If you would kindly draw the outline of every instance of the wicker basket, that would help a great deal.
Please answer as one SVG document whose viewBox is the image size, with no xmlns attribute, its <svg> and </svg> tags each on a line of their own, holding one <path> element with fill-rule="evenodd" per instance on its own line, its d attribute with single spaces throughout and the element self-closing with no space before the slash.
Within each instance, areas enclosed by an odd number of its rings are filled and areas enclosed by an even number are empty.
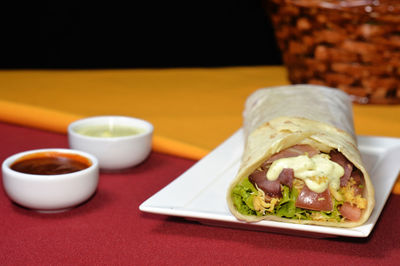
<svg viewBox="0 0 400 266">
<path fill-rule="evenodd" d="M 400 0 L 352 0 L 348 1 L 330 0 L 266 0 L 266 7 L 274 25 L 275 33 L 279 46 L 282 52 L 283 60 L 288 70 L 290 82 L 297 84 L 305 83 L 325 85 L 338 88 L 350 94 L 355 102 L 361 103 L 384 104 L 400 104 Z"/>
</svg>

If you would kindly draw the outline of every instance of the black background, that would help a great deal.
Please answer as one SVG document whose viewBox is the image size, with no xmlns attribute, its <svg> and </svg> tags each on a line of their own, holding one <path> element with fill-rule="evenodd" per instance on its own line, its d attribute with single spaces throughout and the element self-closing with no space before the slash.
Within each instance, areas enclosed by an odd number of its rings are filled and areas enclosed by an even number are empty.
<svg viewBox="0 0 400 266">
<path fill-rule="evenodd" d="M 48 69 L 71 68 L 151 68 L 237 66 L 260 65 L 274 65 L 281 64 L 280 54 L 276 45 L 272 29 L 261 0 L 167 1 L 123 1 L 119 0 L 107 2 L 97 1 L 53 1 L 45 2 L 24 2 L 14 1 L 11 5 L 0 8 L 1 52 L 0 65 L 1 69 L 41 68 Z"/>
</svg>

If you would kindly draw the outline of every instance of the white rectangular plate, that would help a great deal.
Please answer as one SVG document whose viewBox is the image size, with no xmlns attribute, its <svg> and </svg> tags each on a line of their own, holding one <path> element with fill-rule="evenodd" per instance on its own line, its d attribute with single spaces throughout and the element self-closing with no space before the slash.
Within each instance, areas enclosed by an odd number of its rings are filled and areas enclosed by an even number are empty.
<svg viewBox="0 0 400 266">
<path fill-rule="evenodd" d="M 369 219 L 364 225 L 354 228 L 339 228 L 268 221 L 262 221 L 255 223 L 245 223 L 237 220 L 230 212 L 226 203 L 226 194 L 228 187 L 238 171 L 244 144 L 243 133 L 241 129 L 209 154 L 168 185 L 141 204 L 139 209 L 144 212 L 173 216 L 185 217 L 190 220 L 195 220 L 206 224 L 217 225 L 254 230 L 259 230 L 318 237 L 332 237 L 336 236 L 357 237 L 367 237 L 375 225 L 395 182 L 400 169 L 398 162 L 400 155 L 400 139 L 396 138 L 358 136 L 358 144 L 365 166 L 371 177 L 375 188 L 376 205 Z"/>
</svg>

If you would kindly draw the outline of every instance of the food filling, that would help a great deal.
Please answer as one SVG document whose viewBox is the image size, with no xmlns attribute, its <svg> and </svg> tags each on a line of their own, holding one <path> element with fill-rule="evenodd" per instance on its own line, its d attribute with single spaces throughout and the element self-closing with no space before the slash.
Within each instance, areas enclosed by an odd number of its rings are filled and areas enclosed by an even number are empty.
<svg viewBox="0 0 400 266">
<path fill-rule="evenodd" d="M 331 150 L 327 152 L 323 152 L 307 144 L 298 144 L 281 151 L 271 157 L 246 178 L 236 185 L 232 192 L 233 201 L 239 212 L 245 215 L 255 215 L 259 216 L 274 215 L 285 218 L 305 220 L 328 221 L 357 221 L 361 218 L 362 210 L 367 207 L 367 200 L 363 197 L 364 183 L 363 174 L 344 156 L 338 150 Z"/>
</svg>

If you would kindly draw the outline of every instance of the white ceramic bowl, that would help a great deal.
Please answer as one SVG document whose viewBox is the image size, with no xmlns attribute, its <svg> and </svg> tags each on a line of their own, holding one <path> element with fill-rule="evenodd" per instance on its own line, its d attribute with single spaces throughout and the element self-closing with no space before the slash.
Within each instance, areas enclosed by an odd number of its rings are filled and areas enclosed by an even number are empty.
<svg viewBox="0 0 400 266">
<path fill-rule="evenodd" d="M 68 136 L 70 148 L 87 152 L 95 156 L 99 161 L 100 168 L 106 170 L 118 170 L 132 167 L 144 161 L 149 155 L 151 151 L 153 130 L 153 125 L 145 120 L 123 116 L 95 116 L 78 120 L 70 124 L 68 128 Z M 92 136 L 86 135 L 81 132 L 89 129 L 93 130 L 101 127 L 105 127 L 109 129 L 121 127 L 132 128 L 140 131 L 139 133 L 129 135 L 108 137 L 110 136 Z"/>
<path fill-rule="evenodd" d="M 62 211 L 80 204 L 87 200 L 93 195 L 97 188 L 99 176 L 98 160 L 93 156 L 85 152 L 66 149 L 39 149 L 22 152 L 11 156 L 4 161 L 2 165 L 3 185 L 6 193 L 12 201 L 25 207 L 39 211 L 46 212 Z M 63 158 L 79 158 L 87 164 L 87 168 L 74 172 L 62 174 L 32 174 L 20 172 L 12 169 L 14 163 L 32 157 L 39 157 L 39 155 L 51 157 L 56 155 Z"/>
</svg>

